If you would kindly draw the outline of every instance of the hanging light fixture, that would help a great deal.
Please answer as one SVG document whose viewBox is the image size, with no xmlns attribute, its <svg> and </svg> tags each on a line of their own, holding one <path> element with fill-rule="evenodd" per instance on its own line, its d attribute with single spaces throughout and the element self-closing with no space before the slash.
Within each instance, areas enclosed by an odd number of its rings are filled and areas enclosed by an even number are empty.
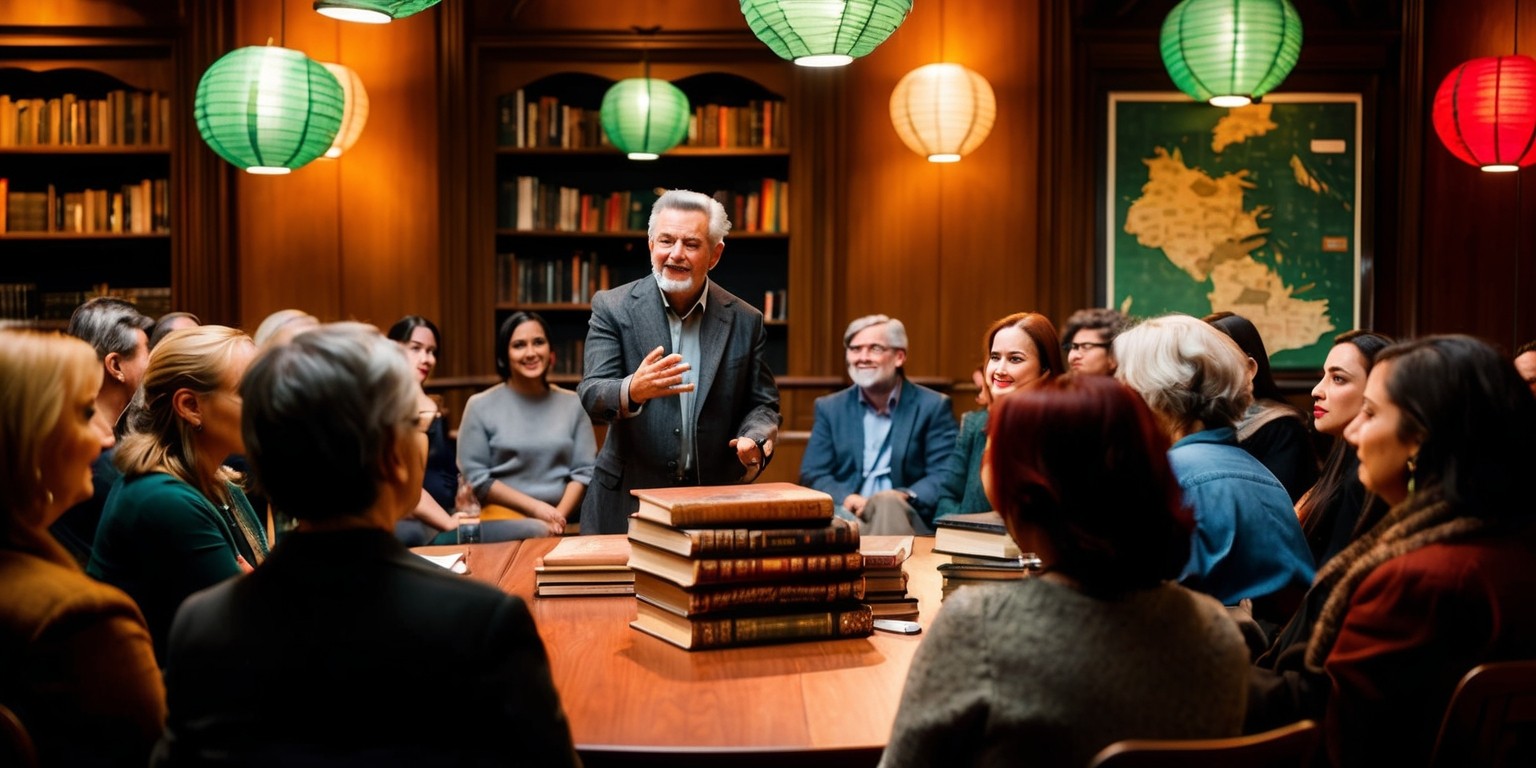
<svg viewBox="0 0 1536 768">
<path fill-rule="evenodd" d="M 313 9 L 321 14 L 337 20 L 376 24 L 383 24 L 413 15 L 437 4 L 441 0 L 314 0 Z"/>
<path fill-rule="evenodd" d="M 847 65 L 855 58 L 870 53 L 894 33 L 912 9 L 913 0 L 740 0 L 741 10 L 752 32 L 779 56 L 802 66 L 826 67 Z"/>
<path fill-rule="evenodd" d="M 1191 97 L 1221 107 L 1243 107 L 1279 86 L 1297 62 L 1302 41 L 1301 20 L 1290 0 L 1182 0 L 1166 17 L 1161 30 L 1160 45 L 1162 61 L 1176 86 Z"/>
<path fill-rule="evenodd" d="M 1454 156 L 1487 172 L 1512 172 L 1536 162 L 1536 59 L 1522 55 L 1475 58 L 1458 66 L 1440 84 L 1433 103 L 1432 114 L 1435 130 L 1442 142 Z"/>
<path fill-rule="evenodd" d="M 995 120 L 996 106 L 994 93 L 988 81 L 977 72 L 954 63 L 933 63 L 914 69 L 899 81 L 890 98 L 891 120 L 902 141 L 915 152 L 937 163 L 956 162 L 981 144 L 989 133 Z"/>
<path fill-rule="evenodd" d="M 201 137 L 214 151 L 229 162 L 253 174 L 285 174 L 319 157 L 330 147 L 342 121 L 344 97 L 341 85 L 325 68 L 301 52 L 277 45 L 241 47 L 221 57 L 205 72 L 196 87 L 193 116 Z"/>
<path fill-rule="evenodd" d="M 600 123 L 610 142 L 634 160 L 653 160 L 682 141 L 686 134 L 691 109 L 687 96 L 670 82 L 650 77 L 648 54 L 642 42 L 642 77 L 620 80 L 606 91 L 600 106 Z M 661 31 L 659 27 L 632 27 L 644 39 Z"/>
<path fill-rule="evenodd" d="M 343 91 L 344 105 L 341 125 L 331 145 L 323 155 L 328 158 L 335 158 L 340 156 L 354 145 L 360 136 L 367 120 L 369 109 L 368 97 L 360 76 L 353 69 L 337 63 L 320 62 L 337 80 Z"/>
<path fill-rule="evenodd" d="M 605 93 L 600 109 L 600 122 L 610 142 L 636 160 L 654 160 L 662 153 L 676 146 L 686 135 L 690 109 L 688 98 L 679 88 L 664 80 L 645 77 L 620 80 Z"/>
</svg>

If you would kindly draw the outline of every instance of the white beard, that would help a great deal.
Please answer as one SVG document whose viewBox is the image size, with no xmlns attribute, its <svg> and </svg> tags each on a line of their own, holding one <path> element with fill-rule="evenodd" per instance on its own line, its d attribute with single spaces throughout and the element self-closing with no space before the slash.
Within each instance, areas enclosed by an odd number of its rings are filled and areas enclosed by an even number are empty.
<svg viewBox="0 0 1536 768">
<path fill-rule="evenodd" d="M 679 293 L 686 294 L 692 291 L 695 287 L 692 280 L 675 280 L 664 277 L 660 269 L 653 267 L 653 275 L 658 285 L 663 292 L 668 294 Z"/>
<path fill-rule="evenodd" d="M 873 388 L 885 381 L 882 370 L 877 368 L 863 369 L 850 365 L 848 369 L 848 373 L 853 383 L 863 389 Z"/>
</svg>

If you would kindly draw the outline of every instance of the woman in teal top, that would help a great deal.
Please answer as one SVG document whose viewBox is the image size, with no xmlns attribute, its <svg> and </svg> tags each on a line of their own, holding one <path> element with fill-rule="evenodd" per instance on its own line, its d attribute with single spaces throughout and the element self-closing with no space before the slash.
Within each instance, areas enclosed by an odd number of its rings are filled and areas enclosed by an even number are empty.
<svg viewBox="0 0 1536 768">
<path fill-rule="evenodd" d="M 989 396 L 990 407 L 1013 393 L 1038 386 L 1063 372 L 1057 333 L 1049 319 L 1037 313 L 1013 313 L 993 323 L 985 335 L 987 358 L 983 373 L 983 382 Z M 935 515 L 936 520 L 951 515 L 987 511 L 992 509 L 980 481 L 980 471 L 987 435 L 988 409 L 979 409 L 964 414 L 955 447 L 944 469 L 941 493 Z"/>
<path fill-rule="evenodd" d="M 120 443 L 114 460 L 123 474 L 109 493 L 87 570 L 93 577 L 123 589 L 138 603 L 150 628 L 157 658 L 162 658 L 172 620 L 182 601 L 192 593 L 253 568 L 265 558 L 268 549 L 261 520 L 238 485 L 239 477 L 222 463 L 231 454 L 242 453 L 240 379 L 256 353 L 256 347 L 242 331 L 221 326 L 203 326 L 170 333 L 152 352 L 142 387 L 142 405 L 133 411 L 129 433 Z"/>
</svg>

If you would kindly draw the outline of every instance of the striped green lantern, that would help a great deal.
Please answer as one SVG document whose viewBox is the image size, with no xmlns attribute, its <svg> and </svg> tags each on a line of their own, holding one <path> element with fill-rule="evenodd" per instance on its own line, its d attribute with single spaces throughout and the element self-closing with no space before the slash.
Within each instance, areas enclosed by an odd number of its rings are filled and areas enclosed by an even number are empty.
<svg viewBox="0 0 1536 768">
<path fill-rule="evenodd" d="M 222 158 L 252 174 L 286 174 L 326 153 L 341 126 L 345 99 L 341 85 L 325 67 L 298 51 L 276 46 L 251 46 L 237 49 L 218 59 L 203 75 L 194 94 L 194 119 L 202 139 Z"/>
<path fill-rule="evenodd" d="M 829 67 L 846 65 L 856 58 L 870 53 L 893 34 L 912 9 L 913 0 L 740 0 L 741 10 L 752 32 L 780 57 L 803 66 Z"/>
<path fill-rule="evenodd" d="M 1302 41 L 1302 23 L 1290 0 L 1183 0 L 1165 17 L 1160 36 L 1161 57 L 1176 87 L 1193 98 L 1221 107 L 1245 106 L 1279 86 L 1297 63 Z"/>
<path fill-rule="evenodd" d="M 635 160 L 652 160 L 678 144 L 686 135 L 690 112 L 689 100 L 682 91 L 668 81 L 648 77 L 623 79 L 613 85 L 604 95 L 600 109 L 600 122 L 610 142 Z"/>
</svg>

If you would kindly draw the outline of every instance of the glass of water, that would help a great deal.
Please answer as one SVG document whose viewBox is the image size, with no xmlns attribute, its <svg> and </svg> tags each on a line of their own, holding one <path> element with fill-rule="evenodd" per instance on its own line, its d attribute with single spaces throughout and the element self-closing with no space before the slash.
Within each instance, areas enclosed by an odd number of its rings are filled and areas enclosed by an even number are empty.
<svg viewBox="0 0 1536 768">
<path fill-rule="evenodd" d="M 455 499 L 455 507 L 454 514 L 458 518 L 457 537 L 458 543 L 463 544 L 480 543 L 482 539 L 481 532 L 481 507 L 472 489 L 461 476 Z"/>
</svg>

